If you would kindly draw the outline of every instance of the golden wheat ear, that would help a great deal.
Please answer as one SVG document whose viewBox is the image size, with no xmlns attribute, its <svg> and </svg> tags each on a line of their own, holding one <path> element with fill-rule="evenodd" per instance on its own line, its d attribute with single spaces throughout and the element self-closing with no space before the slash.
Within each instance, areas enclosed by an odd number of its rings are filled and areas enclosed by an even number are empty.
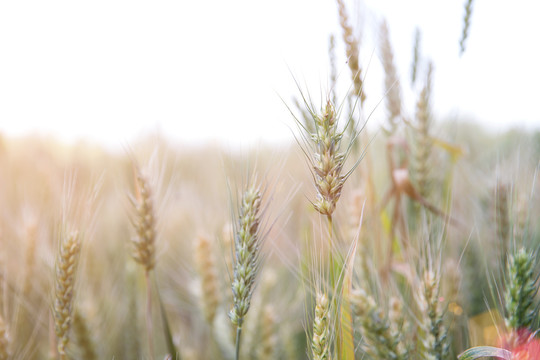
<svg viewBox="0 0 540 360">
<path fill-rule="evenodd" d="M 208 323 L 212 325 L 218 307 L 220 302 L 219 289 L 216 265 L 213 254 L 213 250 L 210 241 L 204 236 L 199 236 L 195 242 L 195 260 L 201 278 L 202 296 L 202 303 L 204 315 Z"/>
<path fill-rule="evenodd" d="M 75 291 L 75 283 L 79 257 L 80 253 L 80 244 L 78 232 L 71 232 L 70 234 L 62 238 L 60 244 L 57 256 L 55 270 L 55 293 L 53 311 L 55 326 L 55 330 L 58 342 L 57 349 L 61 360 L 68 359 L 67 348 L 70 338 L 70 330 L 72 326 L 73 318 L 73 306 Z"/>
</svg>

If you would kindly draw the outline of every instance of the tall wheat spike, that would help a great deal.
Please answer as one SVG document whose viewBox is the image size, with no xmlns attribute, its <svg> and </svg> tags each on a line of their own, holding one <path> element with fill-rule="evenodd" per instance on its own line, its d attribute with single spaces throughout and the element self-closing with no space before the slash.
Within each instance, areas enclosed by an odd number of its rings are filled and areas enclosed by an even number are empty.
<svg viewBox="0 0 540 360">
<path fill-rule="evenodd" d="M 80 252 L 80 247 L 79 236 L 77 232 L 73 232 L 61 239 L 56 261 L 55 284 L 55 294 L 53 311 L 55 323 L 55 330 L 58 342 L 57 346 L 59 355 L 61 360 L 69 359 L 66 349 L 70 338 L 70 331 L 73 319 L 73 308 L 75 280 Z"/>
<path fill-rule="evenodd" d="M 260 265 L 260 249 L 262 245 L 262 239 L 259 233 L 261 202 L 261 193 L 258 186 L 252 185 L 247 188 L 242 197 L 238 218 L 238 222 L 235 237 L 235 252 L 236 256 L 234 264 L 234 276 L 232 285 L 233 297 L 233 307 L 229 314 L 232 323 L 237 326 L 236 351 L 236 358 L 238 359 L 240 352 L 241 335 L 244 319 L 249 309 L 256 279 Z"/>
<path fill-rule="evenodd" d="M 381 42 L 380 49 L 382 62 L 385 74 L 385 85 L 386 95 L 385 99 L 388 112 L 388 117 L 389 129 L 387 129 L 390 133 L 394 133 L 397 126 L 397 122 L 401 114 L 401 95 L 400 84 L 394 62 L 394 57 L 389 35 L 388 25 L 386 21 L 383 21 L 380 27 L 380 32 Z"/>
<path fill-rule="evenodd" d="M 355 94 L 360 98 L 362 105 L 365 100 L 365 94 L 363 90 L 363 84 L 362 73 L 359 61 L 359 42 L 353 33 L 353 29 L 349 23 L 349 20 L 346 7 L 343 0 L 337 0 L 339 15 L 339 20 L 343 33 L 343 39 L 346 45 L 346 53 L 349 67 L 351 71 L 354 87 Z"/>
<path fill-rule="evenodd" d="M 430 64 L 428 71 L 426 82 L 421 92 L 417 103 L 415 140 L 413 171 L 415 181 L 416 181 L 418 191 L 423 198 L 427 198 L 429 193 L 428 185 L 430 168 L 429 157 L 432 151 L 431 128 L 431 112 L 430 105 L 431 87 L 432 67 Z"/>
<path fill-rule="evenodd" d="M 460 54 L 461 56 L 464 52 L 466 47 L 466 41 L 468 37 L 469 33 L 469 29 L 470 25 L 472 12 L 473 0 L 466 0 L 466 2 L 464 8 L 465 13 L 464 14 L 461 39 L 459 43 L 460 47 Z"/>
</svg>

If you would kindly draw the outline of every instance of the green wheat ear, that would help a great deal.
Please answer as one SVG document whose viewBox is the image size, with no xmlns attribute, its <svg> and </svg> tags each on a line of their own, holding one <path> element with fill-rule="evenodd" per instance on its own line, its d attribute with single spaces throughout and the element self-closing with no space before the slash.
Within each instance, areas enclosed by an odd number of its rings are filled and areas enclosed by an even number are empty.
<svg viewBox="0 0 540 360">
<path fill-rule="evenodd" d="M 534 271 L 535 255 L 528 252 L 523 248 L 520 248 L 515 254 L 510 257 L 507 270 L 506 288 L 505 295 L 505 322 L 507 327 L 512 330 L 518 330 L 527 329 L 532 330 L 533 324 L 537 318 L 537 307 L 534 299 L 537 292 L 537 287 L 536 278 Z"/>
</svg>

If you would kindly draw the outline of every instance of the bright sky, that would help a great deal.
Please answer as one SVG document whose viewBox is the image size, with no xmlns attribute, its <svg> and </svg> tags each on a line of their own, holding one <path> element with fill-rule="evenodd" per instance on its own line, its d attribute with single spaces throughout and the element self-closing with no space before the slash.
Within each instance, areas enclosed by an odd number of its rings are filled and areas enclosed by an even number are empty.
<svg viewBox="0 0 540 360">
<path fill-rule="evenodd" d="M 333 33 L 338 39 L 337 57 L 341 84 L 345 90 L 350 84 L 335 2 L 331 0 L 283 0 L 263 1 L 243 0 L 169 1 L 105 0 L 83 1 L 36 0 L 0 1 L 0 133 L 18 135 L 34 132 L 50 134 L 67 141 L 84 138 L 100 142 L 112 148 L 119 148 L 141 134 L 158 130 L 171 138 L 190 143 L 213 139 L 229 144 L 289 141 L 294 123 L 280 97 L 289 102 L 296 93 L 293 76 L 316 98 L 328 89 L 328 36 Z M 405 89 L 409 89 L 410 67 L 415 25 L 422 30 L 422 53 L 435 62 L 434 102 L 436 115 L 473 117 L 497 130 L 515 124 L 539 127 L 540 47 L 535 44 L 540 33 L 539 4 L 529 0 L 475 0 L 467 51 L 460 59 L 458 52 L 464 1 L 403 0 L 348 0 L 352 25 L 363 30 L 361 60 L 366 72 L 367 109 L 372 110 L 383 95 L 383 79 L 376 47 L 377 25 L 383 16 L 387 18 L 399 73 Z M 382 104 L 373 115 L 373 124 L 384 120 L 385 110 Z M 407 109 L 413 110 L 415 92 L 405 93 Z"/>
</svg>

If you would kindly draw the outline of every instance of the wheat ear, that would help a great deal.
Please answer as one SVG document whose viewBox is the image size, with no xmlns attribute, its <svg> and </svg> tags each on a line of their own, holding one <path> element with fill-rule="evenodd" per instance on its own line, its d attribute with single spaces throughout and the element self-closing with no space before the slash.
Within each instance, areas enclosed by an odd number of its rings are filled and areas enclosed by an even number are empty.
<svg viewBox="0 0 540 360">
<path fill-rule="evenodd" d="M 413 58 L 411 66 L 411 84 L 414 85 L 416 81 L 417 77 L 417 75 L 420 59 L 420 49 L 421 33 L 419 28 L 416 28 L 415 31 L 414 43 L 413 48 Z"/>
<path fill-rule="evenodd" d="M 311 345 L 313 360 L 327 360 L 332 359 L 330 351 L 330 313 L 329 309 L 330 307 L 329 300 L 326 294 L 318 292 L 317 294 L 316 301 L 315 316 L 313 322 L 313 332 Z"/>
<path fill-rule="evenodd" d="M 353 30 L 349 22 L 347 11 L 343 0 L 337 0 L 339 15 L 339 21 L 343 34 L 343 39 L 346 45 L 346 53 L 349 67 L 351 71 L 354 85 L 355 94 L 361 99 L 361 103 L 365 102 L 365 94 L 363 90 L 363 82 L 360 65 L 359 64 L 359 40 L 353 35 Z"/>
<path fill-rule="evenodd" d="M 469 29 L 471 20 L 472 10 L 473 0 L 466 0 L 464 11 L 465 11 L 463 21 L 462 33 L 460 41 L 460 55 L 464 54 L 467 39 L 469 34 Z"/>
<path fill-rule="evenodd" d="M 259 233 L 261 202 L 261 192 L 257 186 L 250 186 L 243 194 L 240 207 L 238 221 L 235 238 L 235 252 L 236 256 L 234 264 L 234 276 L 232 284 L 233 298 L 233 307 L 229 314 L 231 321 L 237 327 L 236 350 L 236 359 L 239 360 L 241 333 L 244 319 L 249 309 L 256 278 L 259 269 L 260 261 L 260 251 L 262 238 Z"/>
<path fill-rule="evenodd" d="M 60 360 L 69 359 L 66 350 L 67 345 L 69 341 L 69 334 L 73 317 L 73 312 L 74 290 L 80 247 L 79 236 L 77 232 L 73 232 L 61 240 L 59 251 L 57 255 L 55 277 L 55 295 L 53 311 L 55 323 L 55 330 L 58 341 L 57 347 Z"/>
<path fill-rule="evenodd" d="M 199 272 L 201 277 L 203 309 L 205 317 L 208 323 L 212 325 L 219 303 L 219 297 L 217 275 L 215 263 L 211 245 L 207 238 L 203 236 L 199 236 L 196 241 L 195 258 Z"/>
<path fill-rule="evenodd" d="M 505 296 L 505 322 L 509 330 L 518 331 L 529 330 L 534 332 L 533 325 L 538 315 L 538 308 L 536 305 L 535 297 L 538 289 L 537 284 L 537 278 L 534 273 L 535 261 L 535 257 L 523 248 L 520 248 L 516 253 L 511 256 L 508 263 Z"/>
<path fill-rule="evenodd" d="M 138 167 L 134 166 L 135 184 L 135 196 L 130 198 L 136 212 L 136 214 L 132 221 L 136 234 L 132 239 L 133 250 L 132 255 L 135 261 L 142 265 L 145 270 L 145 274 L 147 293 L 146 322 L 150 359 L 154 359 L 153 331 L 152 314 L 152 295 L 150 277 L 150 273 L 155 265 L 155 249 L 156 227 L 152 191 L 148 179 L 143 175 Z"/>
<path fill-rule="evenodd" d="M 401 114 L 401 97 L 400 84 L 394 62 L 394 57 L 389 35 L 388 25 L 386 21 L 383 21 L 380 29 L 381 43 L 380 47 L 381 57 L 385 75 L 386 104 L 388 112 L 389 132 L 394 133 L 397 126 L 397 122 Z"/>
<path fill-rule="evenodd" d="M 431 270 L 426 270 L 416 294 L 416 298 L 420 314 L 420 325 L 421 352 L 426 359 L 442 360 L 447 358 L 449 351 L 449 344 L 447 336 L 447 331 L 443 323 L 443 315 L 444 313 L 440 299 L 440 279 L 439 274 Z"/>
<path fill-rule="evenodd" d="M 423 198 L 428 198 L 428 182 L 430 165 L 428 159 L 432 150 L 432 141 L 430 137 L 431 121 L 430 104 L 432 68 L 430 64 L 426 82 L 420 94 L 417 104 L 416 118 L 417 122 L 415 134 L 415 140 L 414 169 L 413 173 L 416 181 L 418 191 Z"/>
<path fill-rule="evenodd" d="M 76 310 L 73 321 L 73 328 L 77 344 L 82 358 L 86 360 L 92 360 L 97 359 L 95 350 L 95 346 L 92 339 L 91 333 L 87 325 L 87 321 L 85 317 L 81 313 L 81 312 Z"/>
<path fill-rule="evenodd" d="M 135 197 L 130 198 L 133 206 L 136 212 L 136 216 L 131 220 L 136 232 L 136 236 L 132 239 L 133 251 L 132 255 L 134 259 L 144 267 L 146 272 L 151 271 L 155 265 L 155 223 L 153 202 L 152 193 L 148 180 L 142 174 L 139 169 L 135 169 Z"/>
<path fill-rule="evenodd" d="M 342 136 L 338 129 L 338 123 L 336 113 L 332 104 L 329 100 L 322 115 L 314 115 L 315 131 L 312 135 L 312 140 L 314 144 L 313 167 L 315 185 L 317 192 L 317 196 L 314 202 L 314 206 L 317 211 L 322 214 L 331 217 L 339 200 L 346 177 L 342 172 L 345 160 L 345 154 L 340 152 L 340 147 Z"/>
<path fill-rule="evenodd" d="M 351 291 L 351 301 L 364 343 L 363 350 L 373 358 L 382 359 L 409 359 L 409 354 L 402 342 L 402 336 L 399 330 L 398 323 L 391 322 L 392 318 L 388 319 L 377 305 L 374 299 L 362 289 L 358 288 Z"/>
</svg>

